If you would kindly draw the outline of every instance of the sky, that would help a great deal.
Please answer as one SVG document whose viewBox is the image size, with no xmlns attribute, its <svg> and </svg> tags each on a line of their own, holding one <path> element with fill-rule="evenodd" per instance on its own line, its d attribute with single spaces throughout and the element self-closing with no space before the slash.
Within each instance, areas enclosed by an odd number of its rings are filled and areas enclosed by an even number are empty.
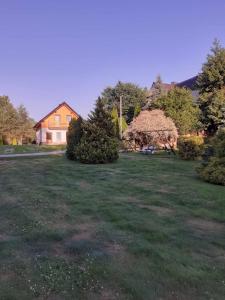
<svg viewBox="0 0 225 300">
<path fill-rule="evenodd" d="M 93 108 L 95 101 L 105 87 L 115 85 L 118 80 L 137 84 L 142 87 L 150 87 L 156 76 L 160 74 L 164 82 L 178 82 L 189 78 L 201 71 L 202 64 L 205 60 L 214 39 L 218 38 L 225 47 L 225 0 L 104 0 L 0 0 L 0 95 L 8 95 L 15 106 L 24 104 L 31 116 L 37 121 L 61 102 L 66 101 L 82 116 L 86 117 Z"/>
</svg>

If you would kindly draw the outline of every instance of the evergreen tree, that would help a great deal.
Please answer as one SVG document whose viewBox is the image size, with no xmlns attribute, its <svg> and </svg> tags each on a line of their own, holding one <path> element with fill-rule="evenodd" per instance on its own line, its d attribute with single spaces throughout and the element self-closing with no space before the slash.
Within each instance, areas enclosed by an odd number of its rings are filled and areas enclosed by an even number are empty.
<svg viewBox="0 0 225 300">
<path fill-rule="evenodd" d="M 202 113 L 201 120 L 207 133 L 211 135 L 215 134 L 219 127 L 224 121 L 225 97 L 225 48 L 221 47 L 220 43 L 216 40 L 215 40 L 211 49 L 212 53 L 207 56 L 207 60 L 205 64 L 203 64 L 202 71 L 198 78 L 197 85 L 200 92 L 199 101 L 199 106 Z"/>
<path fill-rule="evenodd" d="M 116 107 L 113 107 L 111 114 L 112 119 L 114 126 L 115 133 L 118 138 L 121 136 L 119 136 L 120 134 L 120 120 L 117 109 Z M 122 117 L 122 132 L 124 132 L 127 128 L 128 126 L 126 122 L 124 117 Z"/>
<path fill-rule="evenodd" d="M 211 53 L 207 57 L 207 61 L 203 64 L 202 68 L 202 72 L 199 74 L 197 82 L 197 86 L 200 91 L 201 94 L 215 91 L 216 90 L 223 88 L 225 85 L 225 48 L 223 48 L 220 44 L 218 40 L 215 40 L 211 49 Z"/>
<path fill-rule="evenodd" d="M 212 91 L 214 92 L 206 93 L 200 95 L 199 102 L 199 106 L 201 110 L 202 114 L 201 115 L 201 121 L 203 125 L 204 123 L 204 128 L 210 135 L 214 135 L 220 126 L 224 124 L 225 120 L 225 88 L 221 89 Z"/>
<path fill-rule="evenodd" d="M 77 158 L 83 163 L 103 163 L 112 162 L 118 159 L 118 140 L 115 133 L 114 126 L 111 116 L 104 108 L 101 98 L 98 98 L 95 109 L 91 114 L 87 122 L 84 122 L 83 129 L 83 134 L 80 143 L 77 148 L 76 153 Z"/>
<path fill-rule="evenodd" d="M 82 125 L 83 121 L 81 117 L 77 118 L 79 119 L 72 118 L 69 125 L 67 135 L 67 147 L 66 154 L 67 158 L 71 160 L 75 160 L 77 159 L 76 154 L 76 148 L 79 144 L 82 136 Z"/>
<path fill-rule="evenodd" d="M 198 129 L 199 125 L 199 117 L 200 111 L 196 104 L 194 104 L 192 95 L 190 90 L 183 88 L 176 87 L 167 93 L 168 94 L 156 100 L 153 105 L 157 108 L 164 110 L 165 114 L 173 119 L 178 130 L 179 134 L 186 134 L 190 132 Z"/>
</svg>

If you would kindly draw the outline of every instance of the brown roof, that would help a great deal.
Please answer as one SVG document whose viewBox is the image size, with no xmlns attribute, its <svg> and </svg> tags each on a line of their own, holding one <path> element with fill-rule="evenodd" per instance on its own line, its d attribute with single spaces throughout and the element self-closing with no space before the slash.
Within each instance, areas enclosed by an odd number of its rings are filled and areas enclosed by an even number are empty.
<svg viewBox="0 0 225 300">
<path fill-rule="evenodd" d="M 57 110 L 61 107 L 64 106 L 65 106 L 71 111 L 78 117 L 79 117 L 78 113 L 74 110 L 64 101 L 65 102 L 63 102 L 56 107 L 49 113 L 35 124 L 33 128 L 34 128 L 34 129 L 39 127 L 42 122 Z"/>
</svg>

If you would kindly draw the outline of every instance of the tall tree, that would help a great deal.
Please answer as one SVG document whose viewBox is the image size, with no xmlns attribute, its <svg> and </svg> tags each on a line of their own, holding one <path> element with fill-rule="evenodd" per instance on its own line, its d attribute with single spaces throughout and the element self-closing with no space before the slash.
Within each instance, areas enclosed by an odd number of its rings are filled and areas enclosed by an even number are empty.
<svg viewBox="0 0 225 300">
<path fill-rule="evenodd" d="M 17 112 L 15 108 L 13 106 L 8 96 L 0 96 L 0 139 L 9 138 L 11 139 L 15 134 L 17 126 Z"/>
<path fill-rule="evenodd" d="M 114 126 L 115 132 L 117 137 L 119 138 L 120 132 L 120 120 L 117 109 L 116 107 L 113 107 L 111 114 L 112 119 Z M 122 131 L 123 133 L 126 129 L 128 125 L 127 124 L 124 117 L 122 117 Z"/>
<path fill-rule="evenodd" d="M 167 95 L 161 97 L 154 102 L 154 107 L 164 110 L 165 114 L 173 119 L 178 130 L 179 134 L 185 134 L 198 129 L 199 125 L 199 114 L 200 112 L 198 106 L 194 104 L 192 95 L 190 90 L 183 88 L 176 87 L 169 91 Z"/>
<path fill-rule="evenodd" d="M 211 135 L 215 134 L 219 127 L 224 121 L 225 93 L 224 95 L 225 83 L 225 48 L 223 48 L 217 40 L 215 40 L 211 49 L 211 53 L 207 57 L 207 61 L 203 65 L 202 69 L 202 73 L 198 76 L 197 86 L 200 92 L 199 101 L 199 106 L 202 113 L 201 116 L 201 120 L 207 133 Z"/>
<path fill-rule="evenodd" d="M 135 108 L 139 104 L 141 108 L 146 104 L 147 100 L 147 90 L 139 87 L 139 86 L 132 83 L 127 83 L 119 82 L 113 87 L 107 87 L 102 93 L 102 99 L 104 104 L 106 108 L 110 111 L 115 107 L 119 110 L 119 106 L 120 96 L 122 96 L 123 110 L 123 116 L 124 116 L 127 123 L 131 122 L 132 121 L 134 114 L 131 118 L 130 116 L 130 112 L 132 109 L 133 113 Z"/>
<path fill-rule="evenodd" d="M 71 160 L 75 160 L 77 159 L 75 149 L 76 151 L 76 148 L 79 144 L 83 133 L 82 126 L 83 121 L 81 117 L 77 118 L 79 119 L 72 118 L 69 125 L 67 135 L 67 147 L 66 154 L 67 158 Z"/>
<path fill-rule="evenodd" d="M 206 61 L 203 65 L 202 68 L 202 72 L 199 74 L 197 82 L 197 86 L 200 91 L 201 94 L 205 93 L 212 92 L 215 90 L 223 88 L 225 85 L 225 48 L 222 47 L 217 39 L 213 42 L 213 44 L 210 55 L 209 53 Z"/>
<path fill-rule="evenodd" d="M 34 120 L 31 119 L 24 105 L 20 105 L 17 110 L 17 115 L 16 126 L 15 137 L 17 138 L 18 142 L 22 144 L 23 139 L 24 139 L 28 140 L 26 141 L 33 140 L 35 136 L 35 132 L 33 128 L 34 124 Z"/>
</svg>

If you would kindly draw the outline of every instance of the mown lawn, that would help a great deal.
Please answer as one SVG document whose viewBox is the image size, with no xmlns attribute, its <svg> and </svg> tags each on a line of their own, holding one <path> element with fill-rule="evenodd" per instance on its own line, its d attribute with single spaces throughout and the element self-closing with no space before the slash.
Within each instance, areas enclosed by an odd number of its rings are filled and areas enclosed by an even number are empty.
<svg viewBox="0 0 225 300">
<path fill-rule="evenodd" d="M 63 150 L 67 147 L 64 145 L 34 145 L 28 144 L 30 145 L 15 145 L 17 146 L 11 145 L 0 145 L 0 154 L 14 154 L 27 153 L 46 152 L 58 150 Z"/>
<path fill-rule="evenodd" d="M 106 165 L 84 165 L 66 160 L 63 156 L 6 160 L 0 160 L 0 299 L 20 300 L 41 299 L 57 300 L 62 299 L 100 299 L 104 300 L 123 299 L 147 300 L 166 299 L 188 299 L 192 300 L 211 299 L 225 299 L 225 188 L 203 182 L 196 177 L 195 171 L 196 163 L 181 161 L 176 158 L 164 158 L 160 156 L 143 156 L 136 154 L 123 154 L 117 163 Z"/>
</svg>

